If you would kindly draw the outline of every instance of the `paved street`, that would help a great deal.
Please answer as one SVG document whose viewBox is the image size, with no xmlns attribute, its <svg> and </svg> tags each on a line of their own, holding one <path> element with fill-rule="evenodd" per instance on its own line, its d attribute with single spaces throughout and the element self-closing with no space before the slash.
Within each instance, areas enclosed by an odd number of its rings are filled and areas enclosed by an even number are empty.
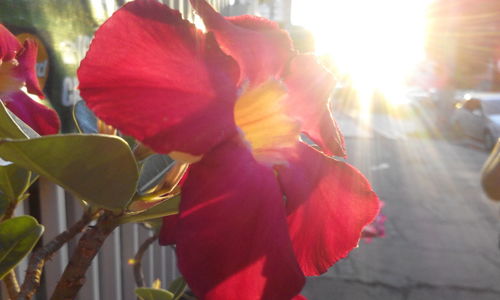
<svg viewBox="0 0 500 300">
<path fill-rule="evenodd" d="M 369 178 L 380 197 L 386 204 L 383 211 L 388 218 L 386 225 L 386 238 L 376 239 L 369 243 L 362 241 L 358 249 L 354 250 L 348 258 L 338 263 L 322 276 L 309 279 L 303 294 L 311 300 L 327 299 L 372 300 L 425 300 L 429 299 L 446 300 L 500 300 L 500 283 L 499 216 L 500 206 L 487 199 L 482 192 L 479 181 L 479 172 L 487 155 L 483 150 L 461 144 L 453 144 L 441 139 L 432 139 L 428 137 L 411 137 L 426 135 L 410 134 L 404 129 L 388 136 L 377 131 L 392 131 L 398 122 L 388 125 L 387 130 L 375 127 L 384 122 L 358 123 L 348 117 L 338 117 L 340 125 L 345 131 L 349 157 L 348 161 L 358 167 Z M 404 125 L 414 131 L 415 127 Z"/>
</svg>

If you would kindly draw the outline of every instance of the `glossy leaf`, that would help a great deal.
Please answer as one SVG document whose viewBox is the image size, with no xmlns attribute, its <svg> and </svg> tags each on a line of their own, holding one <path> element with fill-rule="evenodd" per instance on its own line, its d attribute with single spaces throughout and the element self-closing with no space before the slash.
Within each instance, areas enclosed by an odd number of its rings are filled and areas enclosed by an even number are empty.
<svg viewBox="0 0 500 300">
<path fill-rule="evenodd" d="M 154 195 L 151 199 L 149 196 L 144 196 L 138 199 L 139 198 L 134 198 L 132 202 L 130 204 L 127 209 L 129 212 L 138 213 L 146 211 L 164 202 L 169 200 L 174 197 L 174 195 L 168 194 L 167 195 L 155 196 Z"/>
<path fill-rule="evenodd" d="M 73 108 L 73 117 L 75 121 L 78 130 L 82 133 L 98 133 L 97 119 L 93 112 L 88 108 L 84 101 L 78 101 Z"/>
<path fill-rule="evenodd" d="M 71 134 L 69 135 L 55 135 L 25 140 L 0 140 L 0 156 L 38 174 L 47 178 L 71 192 L 81 199 L 93 205 L 113 210 L 119 210 L 125 207 L 134 194 L 136 189 L 138 174 L 137 165 L 130 149 L 124 140 L 115 136 L 101 135 Z"/>
<path fill-rule="evenodd" d="M 175 298 L 172 300 L 178 300 L 181 298 L 185 291 L 187 287 L 187 284 L 183 277 L 179 277 L 170 283 L 170 285 L 168 289 L 171 292 L 175 295 Z"/>
<path fill-rule="evenodd" d="M 0 191 L 11 201 L 18 201 L 30 185 L 31 172 L 25 169 L 21 168 L 14 164 L 7 165 L 0 165 Z"/>
<path fill-rule="evenodd" d="M 39 134 L 34 131 L 34 130 L 8 110 L 0 100 L 0 138 L 7 138 L 24 139 L 28 138 L 39 137 Z"/>
<path fill-rule="evenodd" d="M 161 217 L 178 213 L 179 206 L 180 200 L 180 195 L 178 195 L 161 203 L 141 213 L 137 214 L 133 214 L 126 216 L 122 218 L 121 223 L 139 222 L 143 222 L 149 220 L 157 218 L 161 218 Z"/>
<path fill-rule="evenodd" d="M 142 300 L 171 300 L 175 298 L 174 294 L 166 290 L 142 287 L 141 288 L 137 288 L 135 291 L 136 295 Z"/>
<path fill-rule="evenodd" d="M 149 190 L 160 184 L 167 172 L 175 165 L 175 161 L 166 155 L 160 154 L 153 154 L 144 160 L 139 179 L 138 188 L 137 190 L 140 195 L 144 195 Z"/>
<path fill-rule="evenodd" d="M 25 257 L 32 249 L 38 241 L 42 234 L 44 229 L 32 216 L 19 216 L 0 223 L 0 280 Z"/>
</svg>

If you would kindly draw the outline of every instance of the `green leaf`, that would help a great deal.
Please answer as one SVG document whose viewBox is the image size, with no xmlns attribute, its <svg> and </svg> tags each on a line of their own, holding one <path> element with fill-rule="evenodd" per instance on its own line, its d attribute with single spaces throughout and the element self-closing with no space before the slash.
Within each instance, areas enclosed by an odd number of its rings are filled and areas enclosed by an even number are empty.
<svg viewBox="0 0 500 300">
<path fill-rule="evenodd" d="M 178 195 L 165 201 L 145 211 L 138 214 L 134 214 L 128 215 L 122 218 L 120 222 L 121 224 L 133 222 L 141 222 L 174 214 L 177 214 L 179 210 L 180 199 L 180 195 Z"/>
<path fill-rule="evenodd" d="M 12 140 L 8 139 L 0 140 L 0 156 L 38 174 L 47 178 L 71 192 L 81 199 L 99 207 L 115 210 L 120 210 L 124 208 L 135 193 L 138 176 L 138 172 L 136 162 L 130 149 L 124 140 L 116 136 L 104 135 L 69 134 L 67 135 L 54 135 L 26 140 Z"/>
<path fill-rule="evenodd" d="M 160 184 L 168 171 L 175 165 L 175 161 L 166 155 L 160 154 L 153 154 L 144 160 L 139 179 L 138 188 L 137 190 L 140 195 L 144 195 L 149 190 Z"/>
<path fill-rule="evenodd" d="M 27 138 L 39 137 L 39 135 L 25 123 L 7 109 L 4 104 L 0 100 L 0 137 L 3 138 L 26 139 Z"/>
<path fill-rule="evenodd" d="M 78 101 L 73 108 L 73 117 L 75 121 L 77 129 L 82 133 L 98 133 L 97 119 L 93 112 L 88 108 L 84 101 Z"/>
<path fill-rule="evenodd" d="M 170 300 L 174 299 L 174 294 L 166 290 L 160 289 L 148 288 L 144 287 L 140 287 L 135 290 L 136 295 L 142 300 Z"/>
<path fill-rule="evenodd" d="M 179 277 L 170 283 L 170 285 L 168 289 L 171 292 L 175 295 L 175 298 L 172 300 L 177 300 L 181 298 L 185 291 L 187 287 L 187 283 L 185 281 L 183 277 Z"/>
<path fill-rule="evenodd" d="M 7 165 L 0 165 L 0 189 L 10 201 L 17 202 L 26 191 L 30 184 L 31 172 L 25 169 L 21 168 L 14 164 L 9 164 Z"/>
<path fill-rule="evenodd" d="M 42 234 L 44 229 L 32 216 L 19 216 L 0 223 L 0 280 L 21 261 L 32 249 L 38 241 Z"/>
</svg>

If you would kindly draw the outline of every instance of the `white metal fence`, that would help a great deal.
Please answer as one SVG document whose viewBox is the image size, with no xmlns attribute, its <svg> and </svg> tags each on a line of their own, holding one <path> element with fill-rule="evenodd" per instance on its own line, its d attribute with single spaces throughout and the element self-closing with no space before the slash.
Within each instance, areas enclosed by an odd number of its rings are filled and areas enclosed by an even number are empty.
<svg viewBox="0 0 500 300">
<path fill-rule="evenodd" d="M 152 231 L 145 228 L 139 224 L 126 224 L 115 230 L 108 238 L 87 274 L 87 283 L 82 289 L 79 300 L 92 299 L 96 300 L 113 299 L 136 299 L 133 292 L 135 288 L 135 282 L 133 277 L 132 266 L 128 264 L 129 259 L 133 258 L 140 244 L 152 235 Z M 157 278 L 162 281 L 163 287 L 167 287 L 169 282 L 178 276 L 174 253 L 170 247 L 161 247 L 155 242 L 147 251 L 143 258 L 143 266 L 146 284 L 150 285 Z M 61 195 L 59 203 L 60 211 L 54 211 L 50 209 L 42 209 L 42 223 L 45 215 L 46 219 L 60 220 L 60 224 L 54 224 L 51 226 L 59 226 L 62 231 L 65 223 L 73 224 L 82 213 L 80 205 L 72 199 L 68 199 L 68 195 Z M 57 279 L 51 275 L 61 273 L 67 262 L 68 255 L 62 251 L 57 260 L 53 260 L 51 265 L 47 266 L 46 286 L 48 291 L 52 291 Z M 59 187 L 46 183 L 41 183 L 41 198 L 49 197 L 53 194 L 64 194 Z M 65 251 L 71 251 L 75 244 L 73 241 Z M 65 211 L 60 208 L 64 207 Z"/>
<path fill-rule="evenodd" d="M 145 228 L 139 224 L 125 224 L 116 229 L 108 238 L 86 274 L 86 282 L 79 294 L 78 300 L 108 300 L 113 299 L 136 300 L 134 290 L 136 286 L 133 274 L 132 266 L 128 263 L 135 255 L 141 243 L 152 235 L 152 231 Z M 76 223 L 81 216 L 82 212 L 81 205 L 61 188 L 41 178 L 39 184 L 40 212 L 40 222 L 46 227 L 42 242 L 46 243 L 58 234 L 66 229 L 68 225 Z M 176 266 L 174 251 L 169 247 L 163 247 L 154 242 L 145 253 L 142 261 L 145 283 L 150 286 L 155 279 L 161 279 L 163 289 L 168 287 L 168 283 L 179 276 Z M 67 245 L 58 251 L 46 265 L 41 287 L 35 299 L 40 300 L 48 299 L 65 267 L 72 252 L 78 240 L 78 236 Z M 24 260 L 16 269 L 18 277 L 22 282 L 28 261 Z M 30 214 L 29 206 L 27 201 L 25 205 L 17 209 L 16 214 Z"/>
</svg>

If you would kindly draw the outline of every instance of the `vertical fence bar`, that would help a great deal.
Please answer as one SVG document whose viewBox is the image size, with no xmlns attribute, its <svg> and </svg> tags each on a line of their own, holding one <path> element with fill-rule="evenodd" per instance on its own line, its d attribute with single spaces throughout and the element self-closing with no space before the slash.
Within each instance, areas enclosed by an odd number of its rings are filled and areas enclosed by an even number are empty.
<svg viewBox="0 0 500 300">
<path fill-rule="evenodd" d="M 99 277 L 97 269 L 98 267 L 97 260 L 97 256 L 92 263 L 90 267 L 85 276 L 85 283 L 80 291 L 78 295 L 78 299 L 84 300 L 88 299 L 99 300 L 100 289 L 99 288 Z M 81 217 L 83 213 L 83 209 L 80 203 L 70 194 L 66 192 L 65 194 L 66 204 L 66 215 L 67 227 L 69 227 L 76 223 Z M 79 234 L 68 243 L 68 252 L 71 256 L 76 247 L 81 234 Z"/>
<path fill-rule="evenodd" d="M 133 271 L 132 266 L 128 263 L 130 258 L 131 260 L 137 251 L 138 247 L 138 233 L 137 224 L 126 224 L 121 226 L 120 234 L 121 238 L 121 248 L 122 252 L 121 263 L 124 267 L 122 271 L 122 292 L 124 300 L 136 300 L 134 292 L 136 285 L 133 275 Z"/>
<path fill-rule="evenodd" d="M 177 8 L 181 13 L 183 16 L 184 17 L 185 17 L 184 12 L 185 3 L 184 0 L 177 0 Z"/>
<path fill-rule="evenodd" d="M 25 258 L 24 258 L 15 269 L 16 276 L 18 280 L 21 284 L 24 279 L 25 275 L 26 268 L 27 270 L 28 260 L 29 256 Z M 14 216 L 20 216 L 29 214 L 29 207 L 27 207 L 27 201 L 23 201 L 23 202 L 18 204 L 14 212 Z"/>
<path fill-rule="evenodd" d="M 191 22 L 194 22 L 192 6 L 190 5 L 189 1 L 186 1 L 187 5 L 186 3 L 186 14 L 185 18 Z"/>
<path fill-rule="evenodd" d="M 171 247 L 167 247 L 167 254 L 166 256 L 167 260 L 168 276 L 170 277 L 170 281 L 171 280 L 177 279 L 175 278 L 179 276 L 179 273 L 177 269 L 177 262 L 175 252 L 173 248 Z"/>
<path fill-rule="evenodd" d="M 3 282 L 0 282 L 0 300 L 8 299 L 8 296 L 5 286 Z"/>
<path fill-rule="evenodd" d="M 161 285 L 165 288 L 169 286 L 168 285 L 170 281 L 167 274 L 168 274 L 167 269 L 168 267 L 166 263 L 166 255 L 167 257 L 166 251 L 166 247 L 162 249 L 160 249 L 160 256 L 157 258 L 159 259 L 160 271 L 163 284 Z"/>
<path fill-rule="evenodd" d="M 151 286 L 152 280 L 153 274 L 152 276 L 151 262 L 151 258 L 150 251 L 151 247 L 148 247 L 146 251 L 143 254 L 142 260 L 141 263 L 142 269 L 144 276 L 144 282 L 146 286 Z M 144 241 L 150 237 L 150 233 L 148 229 L 144 228 L 145 227 L 139 224 L 138 227 L 138 238 L 139 236 L 138 242 L 139 246 L 143 244 Z"/>
<path fill-rule="evenodd" d="M 109 237 L 104 244 L 99 256 L 100 278 L 101 299 L 105 300 L 108 299 L 123 299 L 122 288 L 122 281 L 121 277 L 122 271 L 121 259 L 120 236 L 120 228 L 117 228 Z"/>
<path fill-rule="evenodd" d="M 154 277 L 154 270 L 155 260 L 153 248 L 154 244 L 154 242 L 148 248 L 146 255 L 147 254 L 146 258 L 147 268 L 145 272 L 147 271 L 147 275 L 145 276 L 149 277 L 149 281 L 151 284 L 154 280 L 158 279 Z M 155 234 L 150 230 L 149 229 L 147 233 L 144 237 L 149 238 L 153 236 Z"/>
<path fill-rule="evenodd" d="M 166 282 L 166 278 L 163 276 L 162 269 L 166 269 L 166 266 L 162 264 L 161 248 L 160 247 L 162 246 L 159 246 L 158 241 L 155 241 L 152 246 L 152 254 L 154 259 L 153 270 L 153 278 L 155 279 L 159 278 L 160 279 L 162 283 L 162 287 L 164 288 L 168 287 L 168 282 Z"/>
<path fill-rule="evenodd" d="M 42 205 L 40 205 L 41 220 L 45 227 L 45 231 L 42 238 L 45 245 L 47 243 L 57 235 L 65 230 L 66 230 L 66 207 L 64 191 L 61 187 L 55 185 L 43 178 L 39 178 L 39 194 Z M 59 278 L 68 262 L 68 248 L 66 245 L 53 255 L 52 259 L 47 262 L 44 269 L 45 271 L 45 282 L 47 293 L 50 295 L 56 285 Z"/>
</svg>

